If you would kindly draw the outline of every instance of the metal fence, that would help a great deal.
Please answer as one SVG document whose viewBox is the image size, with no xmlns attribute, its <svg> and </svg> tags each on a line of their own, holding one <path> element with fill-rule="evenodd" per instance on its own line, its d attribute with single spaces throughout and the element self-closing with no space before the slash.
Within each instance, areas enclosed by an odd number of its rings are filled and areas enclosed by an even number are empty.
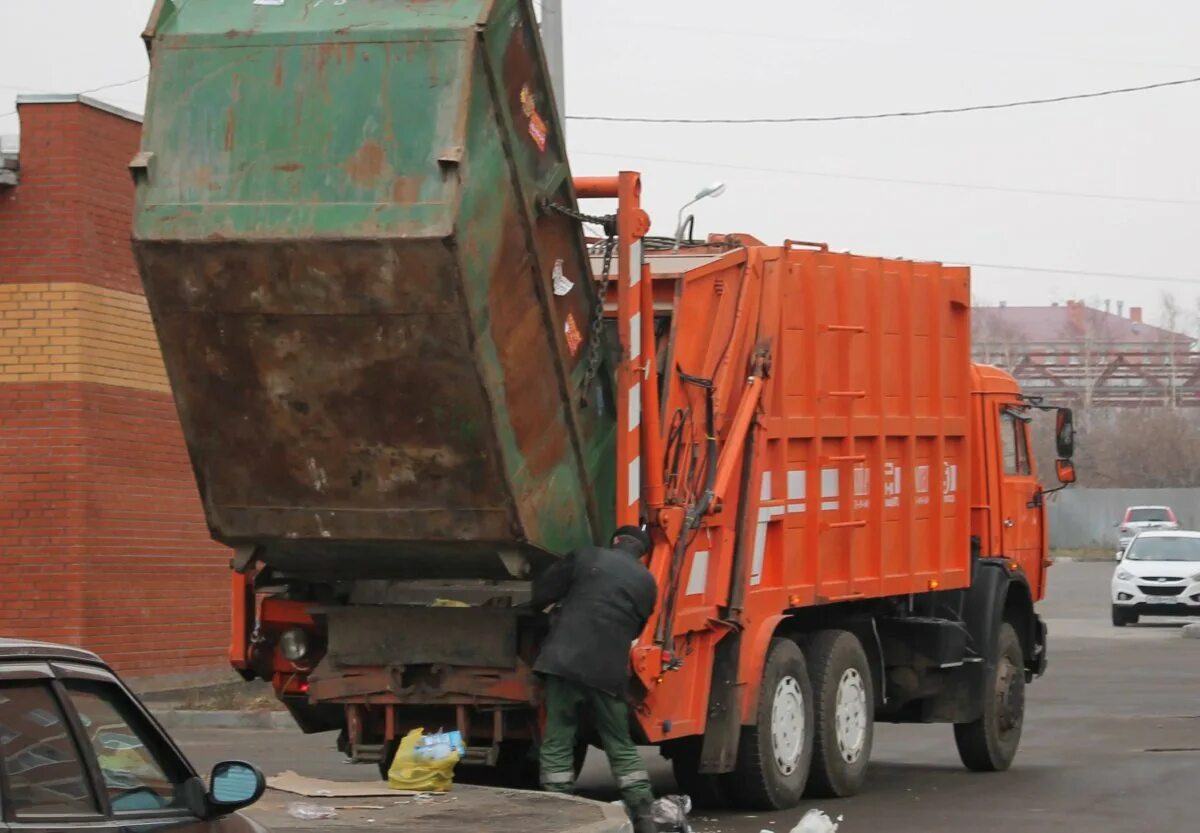
<svg viewBox="0 0 1200 833">
<path fill-rule="evenodd" d="M 1178 489 L 1085 489 L 1069 488 L 1052 496 L 1048 504 L 1051 549 L 1117 548 L 1118 526 L 1127 507 L 1135 505 L 1165 505 L 1173 508 L 1183 529 L 1200 529 L 1200 488 Z"/>
</svg>

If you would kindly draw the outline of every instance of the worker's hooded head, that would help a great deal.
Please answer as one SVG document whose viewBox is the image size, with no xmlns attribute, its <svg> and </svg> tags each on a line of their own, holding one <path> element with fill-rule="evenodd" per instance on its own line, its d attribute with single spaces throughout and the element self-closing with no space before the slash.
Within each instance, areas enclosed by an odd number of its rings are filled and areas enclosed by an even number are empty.
<svg viewBox="0 0 1200 833">
<path fill-rule="evenodd" d="M 623 526 L 614 533 L 612 541 L 613 547 L 628 552 L 638 558 L 645 556 L 651 549 L 651 539 L 646 531 L 636 526 Z"/>
</svg>

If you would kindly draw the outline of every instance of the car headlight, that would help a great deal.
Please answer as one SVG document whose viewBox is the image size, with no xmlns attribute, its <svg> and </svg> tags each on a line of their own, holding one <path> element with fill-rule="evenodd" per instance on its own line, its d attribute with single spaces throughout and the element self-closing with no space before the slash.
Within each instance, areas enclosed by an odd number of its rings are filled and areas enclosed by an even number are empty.
<svg viewBox="0 0 1200 833">
<path fill-rule="evenodd" d="M 1126 581 L 1131 581 L 1135 579 L 1135 576 L 1131 573 L 1125 570 L 1119 570 L 1116 574 L 1116 579 Z"/>
<path fill-rule="evenodd" d="M 303 660 L 309 651 L 309 638 L 307 632 L 300 628 L 290 628 L 282 633 L 279 640 L 280 651 L 284 658 L 293 663 Z"/>
</svg>

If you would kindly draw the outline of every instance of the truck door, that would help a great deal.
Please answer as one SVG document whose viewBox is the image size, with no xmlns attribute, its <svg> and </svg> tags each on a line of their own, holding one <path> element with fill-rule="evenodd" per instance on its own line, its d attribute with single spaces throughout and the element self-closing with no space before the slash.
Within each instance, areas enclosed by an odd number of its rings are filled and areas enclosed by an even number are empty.
<svg viewBox="0 0 1200 833">
<path fill-rule="evenodd" d="M 1041 572 L 1043 532 L 1040 487 L 1034 473 L 1030 454 L 1027 422 L 1019 414 L 1002 406 L 1000 423 L 1002 444 L 1001 505 L 1002 542 L 1005 555 L 1019 562 L 1031 581 L 1036 582 Z"/>
</svg>

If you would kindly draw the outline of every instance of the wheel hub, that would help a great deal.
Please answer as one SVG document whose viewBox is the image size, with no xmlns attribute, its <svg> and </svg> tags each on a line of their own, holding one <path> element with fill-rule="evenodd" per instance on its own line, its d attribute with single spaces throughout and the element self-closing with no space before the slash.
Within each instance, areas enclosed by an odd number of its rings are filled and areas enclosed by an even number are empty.
<svg viewBox="0 0 1200 833">
<path fill-rule="evenodd" d="M 862 754 L 866 739 L 868 718 L 867 693 L 864 679 L 857 669 L 849 668 L 843 673 L 838 685 L 835 708 L 836 735 L 839 752 L 846 763 L 855 763 Z"/>
<path fill-rule="evenodd" d="M 772 747 L 776 766 L 783 775 L 791 775 L 798 767 L 802 753 L 806 729 L 803 692 L 797 680 L 790 676 L 784 676 L 777 685 L 774 694 L 771 713 L 771 731 Z"/>
</svg>

